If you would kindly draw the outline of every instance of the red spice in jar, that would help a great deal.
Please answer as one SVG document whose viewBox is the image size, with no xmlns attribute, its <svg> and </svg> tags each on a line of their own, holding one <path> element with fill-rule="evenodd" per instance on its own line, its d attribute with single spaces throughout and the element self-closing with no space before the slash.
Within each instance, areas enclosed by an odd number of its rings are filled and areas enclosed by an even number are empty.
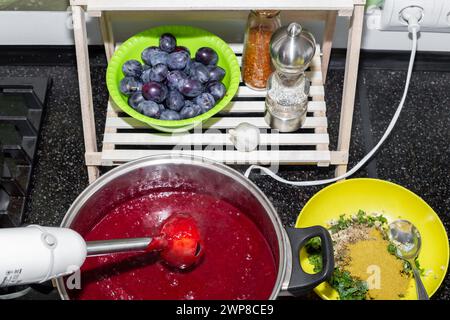
<svg viewBox="0 0 450 320">
<path fill-rule="evenodd" d="M 269 49 L 269 44 L 273 31 L 266 28 L 258 26 L 249 29 L 248 31 L 246 45 L 242 63 L 242 68 L 243 80 L 247 86 L 253 89 L 257 89 L 262 90 L 266 88 L 268 78 L 272 74 L 273 70 Z"/>
</svg>

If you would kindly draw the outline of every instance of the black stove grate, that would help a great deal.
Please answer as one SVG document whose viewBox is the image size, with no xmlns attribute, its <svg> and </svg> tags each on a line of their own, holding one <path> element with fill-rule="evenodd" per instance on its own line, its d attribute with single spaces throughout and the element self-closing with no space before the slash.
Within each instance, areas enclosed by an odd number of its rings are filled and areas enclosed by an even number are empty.
<svg viewBox="0 0 450 320">
<path fill-rule="evenodd" d="M 48 78 L 5 78 L 0 80 L 0 227 L 12 227 L 19 226 L 22 222 L 25 205 L 29 189 L 31 175 L 36 154 L 36 150 L 42 121 L 46 96 L 50 82 Z"/>
</svg>

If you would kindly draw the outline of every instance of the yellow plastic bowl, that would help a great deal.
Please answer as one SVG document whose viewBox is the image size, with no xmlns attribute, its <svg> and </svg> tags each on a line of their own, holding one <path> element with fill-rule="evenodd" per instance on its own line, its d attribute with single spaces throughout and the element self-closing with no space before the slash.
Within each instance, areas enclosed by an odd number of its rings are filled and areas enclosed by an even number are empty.
<svg viewBox="0 0 450 320">
<path fill-rule="evenodd" d="M 449 241 L 444 226 L 436 213 L 425 201 L 415 194 L 403 187 L 393 183 L 381 180 L 368 179 L 352 179 L 336 183 L 323 189 L 312 197 L 303 208 L 296 222 L 297 228 L 319 225 L 329 227 L 330 220 L 338 219 L 341 214 L 351 215 L 356 214 L 360 208 L 369 214 L 374 213 L 381 213 L 390 221 L 401 218 L 411 221 L 418 229 L 422 237 L 422 247 L 419 257 L 420 266 L 425 269 L 426 275 L 421 278 L 430 297 L 435 293 L 445 278 L 449 261 Z M 330 300 L 339 299 L 338 293 L 327 283 L 323 283 L 313 290 L 323 299 Z M 413 300 L 417 299 L 414 280 L 411 280 L 411 284 L 404 299 Z M 309 262 L 303 249 L 300 260 L 306 271 L 312 273 L 313 267 Z"/>
</svg>

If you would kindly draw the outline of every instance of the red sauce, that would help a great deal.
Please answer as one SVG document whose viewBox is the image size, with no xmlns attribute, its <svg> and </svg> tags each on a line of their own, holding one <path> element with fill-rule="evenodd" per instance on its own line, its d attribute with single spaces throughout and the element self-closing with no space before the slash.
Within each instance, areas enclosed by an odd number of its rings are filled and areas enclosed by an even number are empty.
<svg viewBox="0 0 450 320">
<path fill-rule="evenodd" d="M 182 192 L 167 192 L 165 193 L 152 193 L 123 203 L 107 214 L 85 237 L 86 241 L 132 237 L 148 237 L 157 234 L 161 223 L 170 215 L 176 213 L 188 213 L 195 219 L 204 242 L 204 255 L 199 264 L 187 271 L 172 269 L 160 261 L 158 255 L 153 253 L 124 253 L 88 258 L 81 269 L 81 290 L 72 290 L 68 292 L 73 299 L 267 299 L 271 294 L 277 274 L 277 268 L 270 247 L 256 225 L 242 212 L 227 202 L 205 195 Z"/>
</svg>

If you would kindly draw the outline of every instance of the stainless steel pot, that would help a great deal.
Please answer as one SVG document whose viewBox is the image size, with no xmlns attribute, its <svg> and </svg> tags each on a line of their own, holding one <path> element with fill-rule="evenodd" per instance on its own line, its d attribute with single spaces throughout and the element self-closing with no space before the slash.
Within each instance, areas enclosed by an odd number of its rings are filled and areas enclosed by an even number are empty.
<svg viewBox="0 0 450 320">
<path fill-rule="evenodd" d="M 284 229 L 274 207 L 263 193 L 248 179 L 236 171 L 225 165 L 202 158 L 165 155 L 144 158 L 122 165 L 110 171 L 91 184 L 74 202 L 63 219 L 61 227 L 70 227 L 83 235 L 87 232 L 111 209 L 125 200 L 145 194 L 153 190 L 162 188 L 183 191 L 193 191 L 212 195 L 228 202 L 247 214 L 265 235 L 270 246 L 278 268 L 278 273 L 269 299 L 274 299 L 281 294 L 301 294 L 312 289 L 320 283 L 330 277 L 334 267 L 332 244 L 329 233 L 325 228 L 318 226 L 301 229 L 290 228 Z M 308 274 L 303 271 L 299 262 L 299 250 L 307 240 L 316 236 L 321 237 L 323 246 L 323 270 L 316 274 Z M 62 299 L 70 299 L 62 278 L 57 280 L 57 287 Z"/>
</svg>

